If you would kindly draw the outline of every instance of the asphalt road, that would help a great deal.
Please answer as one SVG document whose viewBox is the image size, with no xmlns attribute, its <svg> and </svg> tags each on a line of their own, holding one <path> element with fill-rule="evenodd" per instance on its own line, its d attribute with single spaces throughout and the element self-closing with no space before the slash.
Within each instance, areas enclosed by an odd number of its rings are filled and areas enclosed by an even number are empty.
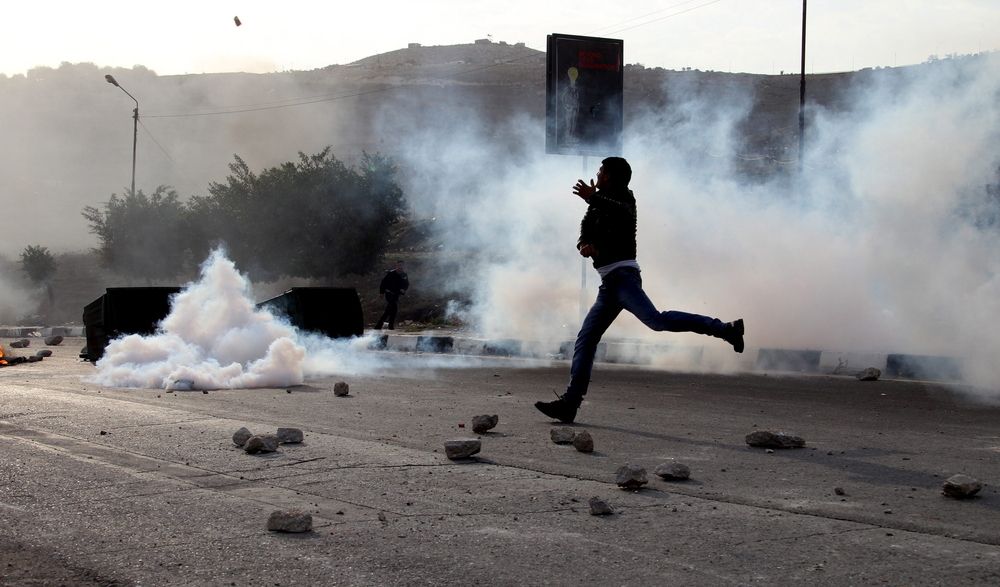
<svg viewBox="0 0 1000 587">
<path fill-rule="evenodd" d="M 334 377 L 294 388 L 181 392 L 100 388 L 80 381 L 93 367 L 75 360 L 81 341 L 69 339 L 43 362 L 0 369 L 0 507 L 0 573 L 2 584 L 308 585 L 742 585 L 765 584 L 870 585 L 999 584 L 1000 571 L 1000 409 L 972 402 L 962 390 L 911 382 L 859 382 L 851 378 L 698 375 L 600 365 L 574 429 L 590 431 L 597 449 L 590 455 L 549 441 L 552 424 L 531 406 L 564 387 L 569 366 L 497 359 L 464 368 L 417 369 L 348 379 L 350 397 L 333 396 Z M 247 455 L 229 440 L 240 425 L 264 433 L 285 425 L 304 429 L 306 441 L 267 456 Z M 474 436 L 470 423 L 476 414 L 499 414 L 499 426 L 482 437 L 483 450 L 474 461 L 452 462 L 444 457 L 444 440 Z M 295 507 L 312 512 L 315 530 L 305 535 L 268 533 L 264 526 L 271 510 Z M 786 431 L 806 438 L 807 448 L 769 452 L 745 445 L 745 434 L 762 429 Z M 979 497 L 961 502 L 941 495 L 943 480 L 955 473 L 966 473 L 987 483 Z M 615 486 L 615 470 L 626 462 L 646 466 L 651 481 L 636 493 Z M 674 461 L 689 464 L 693 477 L 687 482 L 666 482 L 651 474 L 657 464 Z M 586 501 L 594 495 L 608 500 L 618 512 L 608 517 L 590 516 Z"/>
</svg>

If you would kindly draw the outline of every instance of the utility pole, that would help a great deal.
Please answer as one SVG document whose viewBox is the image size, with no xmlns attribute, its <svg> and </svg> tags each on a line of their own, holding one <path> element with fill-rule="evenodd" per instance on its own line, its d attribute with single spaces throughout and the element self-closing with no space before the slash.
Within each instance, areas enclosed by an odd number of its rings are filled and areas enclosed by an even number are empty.
<svg viewBox="0 0 1000 587">
<path fill-rule="evenodd" d="M 581 257 L 581 279 L 580 302 L 580 316 L 581 326 L 586 316 L 587 310 L 587 258 Z M 582 177 L 586 177 L 588 172 L 588 156 L 584 155 L 582 159 Z"/>
<path fill-rule="evenodd" d="M 804 136 L 805 120 L 805 113 L 804 113 L 806 93 L 806 22 L 807 0 L 803 0 L 802 11 L 802 28 L 800 80 L 799 128 L 798 166 L 801 175 L 803 165 Z"/>
</svg>

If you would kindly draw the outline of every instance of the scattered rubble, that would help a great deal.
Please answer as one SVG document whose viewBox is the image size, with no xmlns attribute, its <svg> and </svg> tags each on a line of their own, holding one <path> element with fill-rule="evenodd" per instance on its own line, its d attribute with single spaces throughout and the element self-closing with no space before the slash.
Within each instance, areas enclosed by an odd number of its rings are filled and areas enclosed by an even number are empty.
<svg viewBox="0 0 1000 587">
<path fill-rule="evenodd" d="M 664 463 L 657 466 L 653 473 L 667 481 L 677 481 L 688 480 L 690 477 L 690 469 L 687 465 L 680 463 Z"/>
<path fill-rule="evenodd" d="M 466 459 L 480 452 L 481 448 L 481 441 L 478 439 L 453 439 L 445 442 L 446 457 L 452 460 Z"/>
<path fill-rule="evenodd" d="M 9 345 L 12 348 L 26 348 L 30 345 L 30 341 L 27 339 L 20 339 L 10 342 Z"/>
<path fill-rule="evenodd" d="M 942 490 L 944 495 L 957 499 L 965 499 L 970 498 L 977 494 L 982 488 L 982 483 L 978 480 L 972 477 L 962 474 L 956 474 L 946 480 L 943 485 Z"/>
<path fill-rule="evenodd" d="M 52 351 L 48 349 L 41 349 L 35 353 L 35 356 L 41 358 L 47 358 L 52 356 Z"/>
<path fill-rule="evenodd" d="M 44 343 L 48 346 L 57 346 L 61 344 L 64 340 L 62 336 L 56 335 L 54 336 L 49 336 L 44 339 Z"/>
<path fill-rule="evenodd" d="M 333 392 L 336 397 L 344 397 L 349 395 L 349 385 L 345 382 L 341 381 L 334 384 Z"/>
<path fill-rule="evenodd" d="M 232 435 L 232 440 L 235 445 L 239 447 L 243 447 L 246 443 L 249 438 L 253 436 L 252 432 L 246 427 L 241 427 Z"/>
<path fill-rule="evenodd" d="M 481 415 L 473 417 L 472 424 L 473 431 L 477 434 L 483 434 L 497 426 L 499 417 L 497 415 Z"/>
<path fill-rule="evenodd" d="M 745 436 L 745 440 L 747 444 L 754 447 L 783 449 L 788 448 L 801 448 L 805 446 L 805 442 L 801 437 L 795 436 L 781 432 L 772 432 L 771 431 L 755 431 Z"/>
<path fill-rule="evenodd" d="M 594 442 L 590 433 L 586 431 L 580 431 L 575 434 L 572 441 L 573 445 L 579 452 L 588 453 L 592 453 L 594 449 Z"/>
<path fill-rule="evenodd" d="M 311 514 L 297 510 L 276 510 L 270 514 L 267 523 L 267 531 L 298 533 L 310 532 L 313 528 L 313 523 Z"/>
<path fill-rule="evenodd" d="M 260 435 L 254 435 L 248 438 L 243 446 L 244 450 L 249 454 L 266 453 L 277 451 L 279 442 L 277 436 L 270 434 L 262 434 Z"/>
<path fill-rule="evenodd" d="M 42 356 L 33 355 L 31 356 L 26 357 L 26 362 L 30 363 L 39 362 L 43 360 Z"/>
<path fill-rule="evenodd" d="M 590 514 L 597 516 L 612 515 L 614 511 L 613 507 L 606 501 L 596 496 L 589 499 Z"/>
<path fill-rule="evenodd" d="M 560 444 L 567 444 L 572 443 L 575 436 L 575 431 L 569 427 L 556 427 L 551 429 L 550 436 L 553 443 Z"/>
<path fill-rule="evenodd" d="M 642 466 L 630 464 L 626 464 L 616 471 L 616 484 L 620 487 L 627 490 L 637 490 L 648 482 L 646 470 Z"/>
<path fill-rule="evenodd" d="M 876 381 L 880 378 L 881 374 L 881 370 L 877 368 L 873 367 L 869 367 L 859 372 L 856 376 L 859 381 Z"/>
<path fill-rule="evenodd" d="M 303 442 L 304 436 L 302 429 L 292 428 L 278 428 L 276 434 L 279 444 L 291 444 Z"/>
</svg>

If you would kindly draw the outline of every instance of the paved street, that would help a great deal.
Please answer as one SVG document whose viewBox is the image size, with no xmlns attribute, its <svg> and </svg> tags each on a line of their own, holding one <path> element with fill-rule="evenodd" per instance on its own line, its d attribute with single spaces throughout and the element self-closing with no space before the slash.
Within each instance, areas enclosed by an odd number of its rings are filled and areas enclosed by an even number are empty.
<svg viewBox="0 0 1000 587">
<path fill-rule="evenodd" d="M 738 585 L 999 584 L 1000 569 L 1000 409 L 973 402 L 962 391 L 914 382 L 860 382 L 850 377 L 680 374 L 600 364 L 574 429 L 590 431 L 597 449 L 591 455 L 549 441 L 551 424 L 531 404 L 562 390 L 568 375 L 567 362 L 537 363 L 511 359 L 476 360 L 473 367 L 424 369 L 318 380 L 294 388 L 180 392 L 100 388 L 80 380 L 95 368 L 75 359 L 83 340 L 68 338 L 49 360 L 0 369 L 0 511 L 0 573 L 3 584 L 286 585 Z M 241 425 L 259 433 L 290 425 L 305 430 L 305 442 L 266 456 L 246 455 L 230 439 Z M 444 457 L 443 441 L 472 434 L 473 415 L 499 414 L 498 428 L 482 436 L 483 450 L 474 462 L 452 462 Z M 313 513 L 315 531 L 302 535 L 268 533 L 264 527 L 270 511 L 293 506 Z M 807 448 L 769 452 L 745 445 L 745 434 L 766 428 L 803 436 Z M 977 499 L 958 501 L 941 496 L 941 483 L 956 472 L 971 475 L 987 484 Z M 621 491 L 614 483 L 614 471 L 626 462 L 646 466 L 651 481 L 638 492 Z M 674 460 L 691 466 L 692 479 L 667 483 L 652 474 L 656 465 Z M 590 516 L 587 501 L 594 495 L 608 500 L 618 512 L 608 517 Z M 335 397 L 331 388 L 341 378 L 351 385 L 350 397 Z M 437 356 L 435 364 L 469 363 Z"/>
</svg>

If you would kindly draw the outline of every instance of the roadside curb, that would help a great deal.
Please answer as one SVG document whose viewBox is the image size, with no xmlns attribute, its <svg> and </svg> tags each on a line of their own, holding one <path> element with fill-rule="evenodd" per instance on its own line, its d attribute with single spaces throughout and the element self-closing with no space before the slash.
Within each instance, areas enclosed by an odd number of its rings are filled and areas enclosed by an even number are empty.
<svg viewBox="0 0 1000 587">
<path fill-rule="evenodd" d="M 870 366 L 879 369 L 884 378 L 955 382 L 962 381 L 962 364 L 959 358 L 946 356 L 805 349 L 747 348 L 743 354 L 736 354 L 725 348 L 693 346 L 612 339 L 599 343 L 595 361 L 602 363 L 741 372 L 781 372 L 836 375 L 854 375 Z M 376 337 L 369 349 L 399 352 L 464 355 L 490 357 L 512 357 L 548 360 L 568 360 L 572 358 L 574 341 L 550 342 L 510 339 L 496 339 L 468 336 L 419 333 L 411 334 L 387 334 L 372 330 L 365 333 Z M 21 326 L 17 327 L 0 327 L 0 338 L 15 338 L 56 336 L 85 337 L 85 328 L 81 326 L 44 327 L 40 326 Z"/>
<path fill-rule="evenodd" d="M 19 327 L 0 327 L 0 338 L 46 337 L 51 336 L 85 337 L 85 328 L 73 326 L 53 327 L 31 326 L 21 326 Z"/>
</svg>

